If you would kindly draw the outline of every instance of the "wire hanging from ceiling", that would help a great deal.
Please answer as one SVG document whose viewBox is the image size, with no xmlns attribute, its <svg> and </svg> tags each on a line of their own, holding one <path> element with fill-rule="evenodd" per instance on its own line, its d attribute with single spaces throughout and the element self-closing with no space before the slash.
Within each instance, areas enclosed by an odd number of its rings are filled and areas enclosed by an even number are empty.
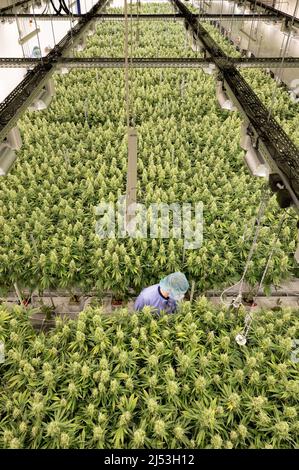
<svg viewBox="0 0 299 470">
<path fill-rule="evenodd" d="M 241 279 L 237 283 L 232 286 L 230 286 L 223 291 L 220 297 L 221 303 L 225 304 L 223 297 L 224 293 L 227 292 L 237 285 L 239 285 L 238 293 L 236 298 L 231 302 L 230 307 L 237 308 L 241 305 L 242 301 L 242 295 L 244 283 L 245 278 L 253 255 L 255 250 L 257 246 L 257 240 L 259 235 L 261 223 L 263 217 L 269 201 L 270 197 L 267 185 L 266 187 L 265 185 L 260 204 L 253 228 L 254 230 L 254 235 L 245 265 Z"/>
<path fill-rule="evenodd" d="M 70 22 L 70 27 L 71 41 L 72 45 L 73 57 L 75 54 L 74 44 L 73 33 L 73 25 L 74 17 L 73 19 L 73 14 L 71 11 Z M 68 0 L 69 4 L 70 6 L 70 0 Z"/>
<path fill-rule="evenodd" d="M 128 39 L 129 35 L 128 28 L 128 9 L 127 0 L 124 0 L 124 7 L 125 23 L 124 21 L 125 29 L 124 53 L 125 57 L 125 95 L 126 109 L 126 113 L 127 129 L 129 129 L 130 125 L 130 99 L 129 78 L 129 54 Z"/>
<path fill-rule="evenodd" d="M 40 52 L 40 55 L 41 63 L 43 63 L 43 55 L 41 45 L 39 33 L 39 30 L 37 24 L 35 13 L 34 2 L 32 5 L 34 21 L 35 22 L 35 26 L 37 33 L 37 39 Z"/>
<path fill-rule="evenodd" d="M 248 46 L 247 47 L 249 53 L 250 51 L 250 47 L 252 36 L 253 31 L 253 27 L 255 20 L 255 18 L 252 18 L 250 31 L 249 36 Z M 256 11 L 257 0 L 255 0 L 255 4 L 254 5 L 253 10 Z"/>
<path fill-rule="evenodd" d="M 275 239 L 269 254 L 262 276 L 255 293 L 252 299 L 252 302 L 248 313 L 246 314 L 244 327 L 240 333 L 236 335 L 235 340 L 240 346 L 244 346 L 247 342 L 248 335 L 253 321 L 253 317 L 254 309 L 256 305 L 255 301 L 257 297 L 259 292 L 263 288 L 265 278 L 267 274 L 270 264 L 272 258 L 284 223 L 288 212 L 284 212 L 279 223 Z"/>
<path fill-rule="evenodd" d="M 54 0 L 50 0 L 50 2 L 53 8 L 57 15 L 61 15 L 61 11 L 62 9 L 61 3 L 58 10 L 55 5 Z"/>
<path fill-rule="evenodd" d="M 233 12 L 231 21 L 230 26 L 228 31 L 230 36 L 230 40 L 232 40 L 233 23 L 235 16 L 236 3 L 234 2 L 233 8 Z"/>
</svg>

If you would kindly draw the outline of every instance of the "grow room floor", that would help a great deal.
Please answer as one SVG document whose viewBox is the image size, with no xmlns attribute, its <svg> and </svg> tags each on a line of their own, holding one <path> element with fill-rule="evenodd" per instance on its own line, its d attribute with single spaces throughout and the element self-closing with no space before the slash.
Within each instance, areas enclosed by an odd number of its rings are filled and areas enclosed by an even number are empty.
<svg viewBox="0 0 299 470">
<path fill-rule="evenodd" d="M 82 296 L 80 290 L 73 292 L 79 296 L 79 302 L 71 302 L 69 292 L 62 290 L 51 291 L 46 290 L 42 298 L 38 294 L 34 293 L 31 300 L 31 307 L 38 308 L 42 304 L 50 306 L 54 304 L 56 314 L 61 315 L 65 315 L 71 318 L 76 318 L 79 312 L 83 310 L 89 304 L 99 305 L 103 307 L 104 312 L 108 314 L 125 305 L 131 311 L 133 312 L 135 296 L 121 305 L 112 305 L 112 296 L 108 293 L 100 300 L 93 291 Z M 294 308 L 299 307 L 299 278 L 294 280 L 282 283 L 279 287 L 271 288 L 272 294 L 267 296 L 260 291 L 255 301 L 257 305 L 257 309 L 262 308 L 271 309 L 277 305 Z M 10 292 L 6 298 L 0 298 L 0 303 L 10 306 L 18 303 L 18 297 L 14 292 Z M 221 304 L 221 291 L 207 291 L 206 296 L 210 298 L 210 301 L 216 305 Z M 226 292 L 225 302 L 229 304 L 233 298 L 238 294 L 237 287 L 232 287 L 230 291 Z M 245 283 L 244 288 L 244 292 L 248 292 L 248 288 Z"/>
</svg>

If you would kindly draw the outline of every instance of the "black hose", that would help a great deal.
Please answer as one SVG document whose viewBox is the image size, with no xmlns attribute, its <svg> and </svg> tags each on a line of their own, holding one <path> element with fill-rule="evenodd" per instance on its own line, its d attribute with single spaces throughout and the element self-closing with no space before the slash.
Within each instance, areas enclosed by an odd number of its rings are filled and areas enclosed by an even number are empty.
<svg viewBox="0 0 299 470">
<path fill-rule="evenodd" d="M 52 6 L 57 15 L 60 15 L 61 13 L 61 4 L 59 9 L 58 11 L 55 5 L 53 0 L 50 0 Z"/>
<path fill-rule="evenodd" d="M 49 4 L 47 1 L 44 11 L 40 14 L 45 14 L 47 12 L 49 5 Z"/>
<path fill-rule="evenodd" d="M 72 15 L 73 13 L 70 11 L 66 5 L 64 0 L 58 0 L 60 1 L 60 5 L 62 9 L 63 9 L 66 14 Z"/>
</svg>

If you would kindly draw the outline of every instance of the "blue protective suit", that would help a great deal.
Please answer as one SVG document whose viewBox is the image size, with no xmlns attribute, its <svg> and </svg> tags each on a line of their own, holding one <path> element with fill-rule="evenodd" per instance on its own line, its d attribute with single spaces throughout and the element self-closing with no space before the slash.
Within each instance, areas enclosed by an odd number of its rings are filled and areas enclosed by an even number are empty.
<svg viewBox="0 0 299 470">
<path fill-rule="evenodd" d="M 159 314 L 163 309 L 167 313 L 173 313 L 176 309 L 177 305 L 174 299 L 169 298 L 167 299 L 162 296 L 159 284 L 155 284 L 144 289 L 142 291 L 137 298 L 134 306 L 135 310 L 141 310 L 145 306 L 152 306 Z"/>
</svg>

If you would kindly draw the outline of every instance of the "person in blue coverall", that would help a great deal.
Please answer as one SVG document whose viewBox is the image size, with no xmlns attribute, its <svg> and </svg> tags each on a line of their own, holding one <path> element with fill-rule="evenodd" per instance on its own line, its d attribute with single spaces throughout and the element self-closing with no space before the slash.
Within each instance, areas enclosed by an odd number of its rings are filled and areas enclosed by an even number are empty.
<svg viewBox="0 0 299 470">
<path fill-rule="evenodd" d="M 168 313 L 174 313 L 177 307 L 177 302 L 182 300 L 189 287 L 189 284 L 184 274 L 180 272 L 175 272 L 162 279 L 159 284 L 152 285 L 142 290 L 142 291 L 136 299 L 134 307 L 136 311 L 142 310 L 143 307 L 148 306 L 153 307 L 159 314 L 162 310 Z"/>
</svg>

